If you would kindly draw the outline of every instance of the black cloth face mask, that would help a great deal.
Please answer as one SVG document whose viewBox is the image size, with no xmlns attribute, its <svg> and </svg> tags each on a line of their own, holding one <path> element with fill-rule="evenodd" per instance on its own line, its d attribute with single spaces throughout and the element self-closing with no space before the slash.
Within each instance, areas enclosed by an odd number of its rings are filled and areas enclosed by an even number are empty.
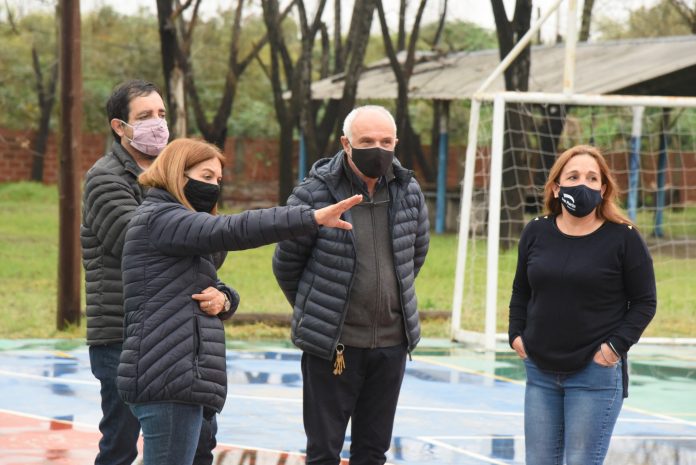
<svg viewBox="0 0 696 465">
<path fill-rule="evenodd" d="M 369 178 L 378 178 L 385 175 L 394 158 L 394 151 L 387 150 L 380 147 L 360 148 L 355 148 L 351 146 L 351 157 L 353 162 L 360 171 L 362 173 Z"/>
<path fill-rule="evenodd" d="M 559 200 L 570 214 L 577 217 L 584 217 L 591 213 L 602 201 L 601 191 L 590 188 L 583 184 L 573 186 L 559 186 Z"/>
<path fill-rule="evenodd" d="M 220 193 L 220 188 L 218 185 L 200 181 L 188 177 L 188 181 L 184 187 L 184 193 L 188 201 L 197 212 L 203 212 L 210 213 L 217 203 Z"/>
</svg>

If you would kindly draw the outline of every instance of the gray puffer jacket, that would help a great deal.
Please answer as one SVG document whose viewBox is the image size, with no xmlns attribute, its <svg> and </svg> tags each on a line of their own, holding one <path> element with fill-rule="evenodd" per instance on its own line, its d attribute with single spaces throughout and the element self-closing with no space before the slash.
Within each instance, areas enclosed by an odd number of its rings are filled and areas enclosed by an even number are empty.
<svg viewBox="0 0 696 465">
<path fill-rule="evenodd" d="M 273 260 L 273 271 L 280 286 L 293 308 L 291 335 L 293 343 L 302 350 L 328 360 L 332 359 L 342 331 L 356 264 L 355 238 L 351 231 L 322 228 L 315 234 L 278 243 Z M 421 190 L 411 171 L 404 168 L 394 159 L 393 168 L 395 177 L 388 185 L 391 200 L 389 213 L 394 259 L 409 352 L 415 348 L 420 339 L 420 326 L 414 282 L 426 256 L 429 244 L 429 225 L 427 207 Z M 317 209 L 352 196 L 350 185 L 345 178 L 343 161 L 344 151 L 332 157 L 320 160 L 314 165 L 308 177 L 296 187 L 288 200 L 288 205 L 307 205 Z M 346 221 L 352 222 L 350 209 L 344 215 Z"/>
<path fill-rule="evenodd" d="M 86 174 L 84 187 L 80 235 L 83 265 L 85 270 L 86 290 L 87 343 L 91 345 L 121 343 L 123 338 L 123 311 L 121 261 L 124 239 L 127 226 L 137 207 L 142 203 L 143 192 L 136 179 L 142 170 L 124 148 L 119 143 L 114 143 L 111 151 L 98 160 Z"/>
<path fill-rule="evenodd" d="M 123 269 L 125 319 L 125 338 L 118 369 L 117 384 L 121 397 L 128 403 L 171 401 L 197 404 L 219 412 L 225 403 L 227 383 L 224 328 L 219 318 L 205 315 L 191 295 L 218 283 L 215 264 L 210 254 L 223 250 L 243 250 L 315 232 L 317 227 L 310 207 L 277 207 L 269 209 L 248 211 L 237 215 L 214 216 L 189 210 L 166 191 L 154 188 L 149 190 L 144 202 L 137 210 L 130 223 L 124 244 Z"/>
</svg>

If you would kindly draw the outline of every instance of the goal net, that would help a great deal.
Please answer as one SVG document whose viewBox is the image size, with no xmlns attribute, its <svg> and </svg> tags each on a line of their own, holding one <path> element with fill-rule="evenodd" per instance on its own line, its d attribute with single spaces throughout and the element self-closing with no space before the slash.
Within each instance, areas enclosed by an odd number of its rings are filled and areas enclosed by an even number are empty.
<svg viewBox="0 0 696 465">
<path fill-rule="evenodd" d="M 556 155 L 577 144 L 593 144 L 603 152 L 618 182 L 621 205 L 628 216 L 638 227 L 651 251 L 656 273 L 661 336 L 684 337 L 681 322 L 693 316 L 693 303 L 696 299 L 696 98 L 604 96 L 504 92 L 472 103 L 469 139 L 461 200 L 459 243 L 452 313 L 452 337 L 456 340 L 473 342 L 494 350 L 496 340 L 507 339 L 508 307 L 517 258 L 517 243 L 524 224 L 543 212 L 543 187 Z"/>
</svg>

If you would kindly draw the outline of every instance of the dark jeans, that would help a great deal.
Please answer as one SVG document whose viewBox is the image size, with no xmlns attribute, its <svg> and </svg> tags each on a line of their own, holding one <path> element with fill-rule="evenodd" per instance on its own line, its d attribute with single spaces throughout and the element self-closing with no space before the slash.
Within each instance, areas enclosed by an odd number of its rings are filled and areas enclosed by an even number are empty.
<svg viewBox="0 0 696 465">
<path fill-rule="evenodd" d="M 137 456 L 137 441 L 140 430 L 140 423 L 120 397 L 116 385 L 116 377 L 121 351 L 121 344 L 89 346 L 90 362 L 92 373 L 101 383 L 101 406 L 103 415 L 99 425 L 102 437 L 99 443 L 99 452 L 95 460 L 95 465 L 131 465 Z"/>
<path fill-rule="evenodd" d="M 131 465 L 137 456 L 137 441 L 140 431 L 140 424 L 129 408 L 120 397 L 116 385 L 117 370 L 121 351 L 121 344 L 89 346 L 90 364 L 93 375 L 101 382 L 101 406 L 103 415 L 99 425 L 102 437 L 99 443 L 99 452 L 95 460 L 95 465 Z M 210 465 L 213 461 L 212 451 L 216 445 L 216 438 L 217 426 L 215 416 L 209 421 L 203 420 L 202 426 L 194 461 L 194 465 Z"/>
<path fill-rule="evenodd" d="M 380 465 L 386 462 L 386 453 L 390 446 L 394 420 L 401 384 L 403 379 L 407 352 L 404 345 L 385 348 L 365 349 L 346 347 L 344 354 L 346 367 L 341 375 L 333 375 L 333 362 L 304 353 L 302 357 L 304 426 L 307 437 L 307 465 L 338 465 L 348 423 L 352 421 L 351 432 L 350 465 Z"/>
</svg>

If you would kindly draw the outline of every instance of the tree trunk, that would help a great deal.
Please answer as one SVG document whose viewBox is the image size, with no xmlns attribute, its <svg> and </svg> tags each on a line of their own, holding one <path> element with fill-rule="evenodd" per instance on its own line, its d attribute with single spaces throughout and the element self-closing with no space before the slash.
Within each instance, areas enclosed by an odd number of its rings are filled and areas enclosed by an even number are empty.
<svg viewBox="0 0 696 465">
<path fill-rule="evenodd" d="M 50 74 L 48 82 L 44 82 L 39 56 L 35 46 L 32 46 L 32 62 L 35 75 L 38 105 L 40 111 L 37 132 L 34 139 L 31 175 L 31 180 L 39 182 L 43 182 L 44 168 L 44 162 L 45 158 L 53 107 L 55 102 L 58 77 L 58 71 L 57 52 L 56 59 L 50 68 Z"/>
<path fill-rule="evenodd" d="M 173 5 L 172 0 L 157 0 L 158 21 L 160 40 L 161 56 L 165 86 L 165 98 L 171 138 L 186 137 L 187 133 L 187 120 L 184 81 L 184 71 L 179 61 L 180 47 L 172 17 L 173 13 Z"/>
<path fill-rule="evenodd" d="M 582 18 L 580 33 L 578 38 L 579 42 L 587 42 L 589 38 L 590 32 L 593 5 L 595 0 L 585 0 L 583 5 Z"/>
<path fill-rule="evenodd" d="M 528 177 L 521 171 L 524 165 L 526 141 L 525 130 L 530 125 L 521 105 L 507 102 L 505 119 L 506 123 L 506 136 L 504 142 L 502 189 L 500 244 L 504 250 L 514 246 L 524 226 L 524 191 L 528 186 L 522 184 Z M 491 0 L 496 26 L 501 60 L 505 57 L 524 34 L 529 30 L 532 11 L 532 0 L 517 0 L 513 20 L 509 22 L 502 0 Z M 531 61 L 530 47 L 527 47 L 511 64 L 504 73 L 506 90 L 519 91 L 527 91 Z"/>
</svg>

